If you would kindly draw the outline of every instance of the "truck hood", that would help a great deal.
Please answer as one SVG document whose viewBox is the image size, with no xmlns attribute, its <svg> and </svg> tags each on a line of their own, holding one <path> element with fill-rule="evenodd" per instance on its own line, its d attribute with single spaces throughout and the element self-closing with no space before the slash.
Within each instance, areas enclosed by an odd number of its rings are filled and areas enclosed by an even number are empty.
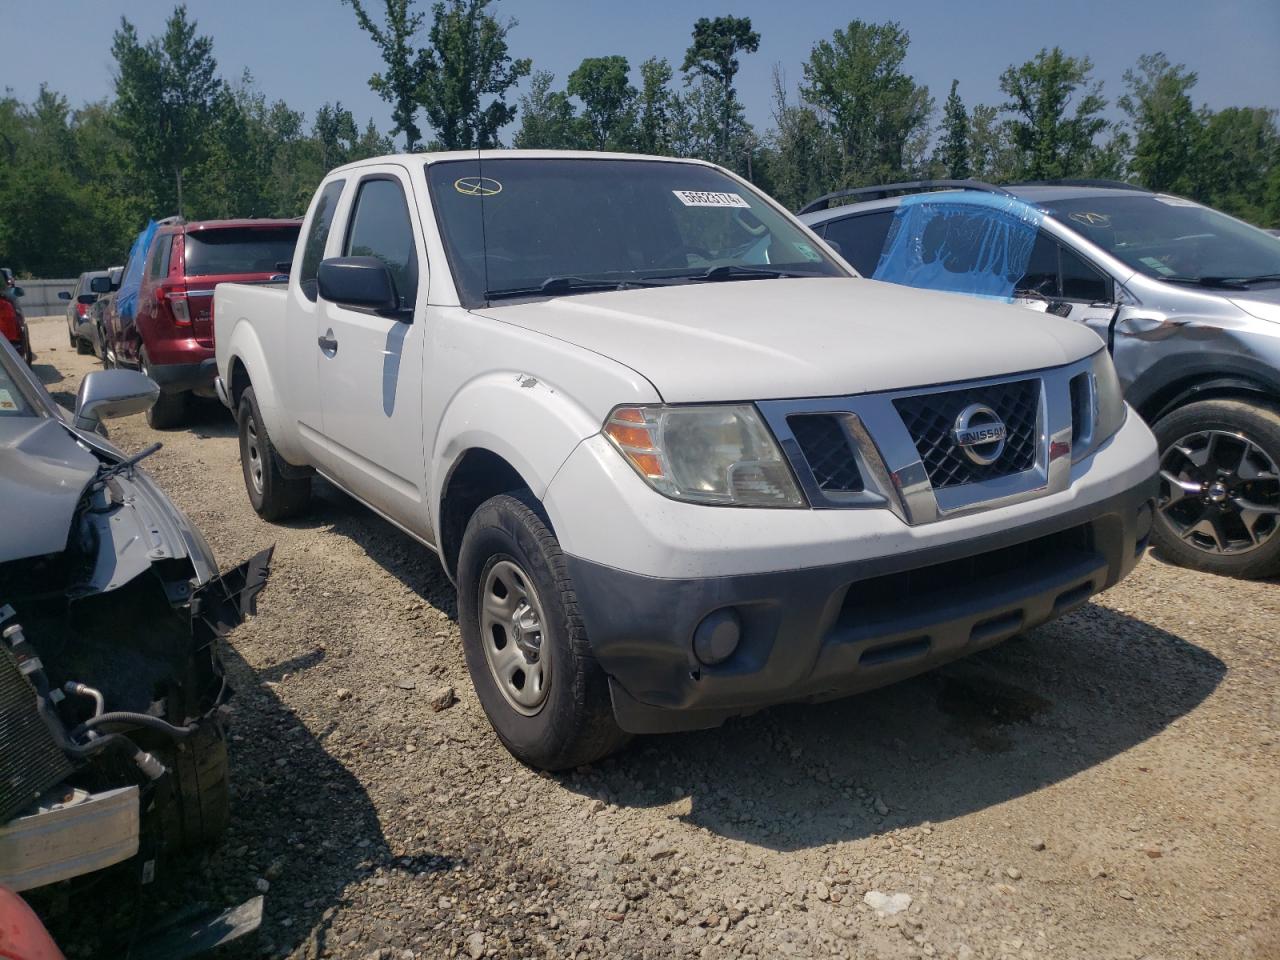
<svg viewBox="0 0 1280 960">
<path fill-rule="evenodd" d="M 71 524 L 83 490 L 96 474 L 100 461 L 76 442 L 62 425 L 50 418 L 0 418 L 0 507 L 5 519 L 0 528 L 0 562 L 60 552 L 66 548 Z"/>
<path fill-rule="evenodd" d="M 479 314 L 569 342 L 620 362 L 648 378 L 666 402 L 756 400 L 848 395 L 996 376 L 1060 365 L 1086 357 L 1102 347 L 1099 338 L 1084 326 L 1014 306 L 862 279 L 800 278 L 706 283 L 577 295 L 479 309 Z"/>
</svg>

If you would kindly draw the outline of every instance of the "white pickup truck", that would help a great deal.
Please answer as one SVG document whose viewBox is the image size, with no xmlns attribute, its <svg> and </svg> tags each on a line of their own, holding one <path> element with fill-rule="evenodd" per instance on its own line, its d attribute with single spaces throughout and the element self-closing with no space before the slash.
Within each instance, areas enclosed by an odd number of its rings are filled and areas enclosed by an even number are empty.
<svg viewBox="0 0 1280 960">
<path fill-rule="evenodd" d="M 1128 574 L 1145 548 L 1151 524 L 1157 449 L 1148 428 L 1126 409 L 1109 356 L 1094 333 L 1076 324 L 1012 307 L 864 280 L 782 207 L 733 174 L 704 162 L 601 154 L 505 151 L 388 156 L 338 168 L 323 181 L 309 209 L 287 285 L 222 284 L 215 293 L 217 392 L 237 417 L 246 487 L 254 508 L 269 521 L 303 512 L 317 473 L 435 551 L 456 585 L 464 654 L 478 697 L 501 740 L 524 762 L 553 770 L 592 761 L 619 747 L 629 734 L 708 727 L 781 701 L 830 699 L 884 684 L 1004 640 L 1072 609 Z"/>
</svg>

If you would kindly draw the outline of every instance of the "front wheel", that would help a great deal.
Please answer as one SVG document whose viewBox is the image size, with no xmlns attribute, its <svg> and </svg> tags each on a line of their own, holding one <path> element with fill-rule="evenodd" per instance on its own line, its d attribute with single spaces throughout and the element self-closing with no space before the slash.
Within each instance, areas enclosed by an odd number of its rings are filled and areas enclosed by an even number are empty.
<svg viewBox="0 0 1280 960">
<path fill-rule="evenodd" d="M 1280 414 L 1270 407 L 1237 400 L 1220 399 L 1197 402 L 1174 411 L 1156 423 L 1153 428 L 1161 451 L 1160 488 L 1152 537 L 1159 551 L 1171 561 L 1194 569 L 1241 578 L 1261 578 L 1280 572 Z"/>
<path fill-rule="evenodd" d="M 536 501 L 526 493 L 496 495 L 477 508 L 464 533 L 458 563 L 458 606 L 465 658 L 477 696 L 500 740 L 517 759 L 539 769 L 558 770 L 594 762 L 621 748 L 628 739 L 614 719 L 606 674 L 592 655 L 563 554 Z"/>
</svg>

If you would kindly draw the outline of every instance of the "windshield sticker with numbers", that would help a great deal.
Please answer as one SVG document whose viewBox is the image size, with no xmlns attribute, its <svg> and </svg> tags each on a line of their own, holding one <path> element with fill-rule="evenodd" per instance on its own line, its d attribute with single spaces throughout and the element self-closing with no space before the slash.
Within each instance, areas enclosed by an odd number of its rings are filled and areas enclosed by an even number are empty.
<svg viewBox="0 0 1280 960">
<path fill-rule="evenodd" d="M 750 205 L 740 194 L 729 192 L 712 192 L 681 190 L 673 190 L 676 197 L 687 207 L 707 207 L 740 208 L 750 209 Z"/>
<path fill-rule="evenodd" d="M 18 408 L 11 395 L 7 390 L 0 388 L 0 411 L 7 411 L 9 412 L 16 411 Z"/>
<path fill-rule="evenodd" d="M 806 260 L 814 262 L 821 262 L 821 256 L 811 245 L 801 242 L 793 242 L 793 246 Z"/>
</svg>

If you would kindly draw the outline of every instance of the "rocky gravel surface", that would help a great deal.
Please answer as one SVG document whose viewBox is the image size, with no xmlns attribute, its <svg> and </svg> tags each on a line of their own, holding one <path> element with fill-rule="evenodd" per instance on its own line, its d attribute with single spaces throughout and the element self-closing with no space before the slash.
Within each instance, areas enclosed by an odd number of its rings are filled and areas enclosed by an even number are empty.
<svg viewBox="0 0 1280 960">
<path fill-rule="evenodd" d="M 220 957 L 481 958 L 1087 958 L 1091 959 L 1280 958 L 1280 584 L 1238 582 L 1187 572 L 1148 557 L 1129 580 L 1070 617 L 965 662 L 871 694 L 825 705 L 780 707 L 711 732 L 638 739 L 622 756 L 565 775 L 541 775 L 514 762 L 491 733 L 464 670 L 452 588 L 430 553 L 334 489 L 324 487 L 307 519 L 273 527 L 253 515 L 243 489 L 231 419 L 212 402 L 183 430 L 155 434 L 140 416 L 111 424 L 112 439 L 128 450 L 164 441 L 147 466 L 229 566 L 274 543 L 273 572 L 257 616 L 234 633 L 225 652 L 234 684 L 232 829 L 218 850 L 174 867 L 148 888 L 100 884 L 89 921 L 81 905 L 53 897 L 42 906 L 71 957 L 107 956 L 119 930 L 195 903 L 225 907 L 265 892 L 266 920 L 259 935 L 225 949 Z M 36 371 L 66 403 L 94 362 L 71 351 L 59 320 L 35 323 Z"/>
</svg>

